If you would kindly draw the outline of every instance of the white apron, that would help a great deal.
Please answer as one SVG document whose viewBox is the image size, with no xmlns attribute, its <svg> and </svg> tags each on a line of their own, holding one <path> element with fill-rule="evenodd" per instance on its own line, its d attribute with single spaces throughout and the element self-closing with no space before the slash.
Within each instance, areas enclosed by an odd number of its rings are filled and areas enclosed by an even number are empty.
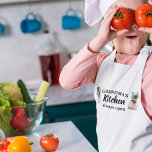
<svg viewBox="0 0 152 152">
<path fill-rule="evenodd" d="M 96 128 L 98 140 L 98 144 L 99 152 L 152 152 L 152 124 L 150 119 L 145 112 L 141 102 L 141 89 L 142 77 L 147 59 L 150 54 L 151 54 L 152 48 L 148 46 L 144 46 L 137 57 L 136 61 L 134 65 L 126 65 L 114 62 L 115 58 L 116 51 L 115 50 L 107 57 L 103 61 L 100 67 L 96 80 L 94 94 L 96 102 L 97 112 L 97 128 Z"/>
</svg>

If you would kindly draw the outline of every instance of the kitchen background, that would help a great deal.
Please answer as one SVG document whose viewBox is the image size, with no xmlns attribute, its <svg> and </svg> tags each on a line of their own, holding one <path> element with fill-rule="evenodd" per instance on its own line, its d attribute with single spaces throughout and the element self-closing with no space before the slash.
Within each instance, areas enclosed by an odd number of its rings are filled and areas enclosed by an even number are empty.
<svg viewBox="0 0 152 152">
<path fill-rule="evenodd" d="M 97 29 L 88 27 L 84 22 L 84 0 L 50 0 L 50 2 L 34 3 L 18 5 L 0 6 L 0 24 L 4 25 L 4 32 L 1 36 L 1 31 L 0 34 L 0 82 L 14 82 L 16 83 L 18 79 L 24 80 L 30 89 L 33 88 L 39 89 L 42 80 L 40 60 L 38 55 L 50 47 L 53 48 L 48 50 L 52 53 L 60 53 L 61 57 L 61 69 L 71 57 L 88 43 L 97 33 Z M 94 87 L 93 84 L 82 88 L 70 91 L 62 88 L 58 85 L 50 86 L 47 93 L 48 98 L 47 105 L 43 114 L 43 119 L 41 123 L 52 123 L 57 122 L 72 121 L 75 125 L 93 146 L 97 149 L 96 128 L 96 104 L 94 100 L 93 91 Z M 64 30 L 62 27 L 62 18 L 70 7 L 76 10 L 79 17 L 81 18 L 82 24 L 80 28 L 73 30 Z M 25 20 L 25 16 L 30 12 L 33 12 L 41 23 L 43 27 L 38 31 L 33 33 L 23 34 L 20 28 L 21 21 Z M 0 0 L 0 5 L 2 2 L 23 1 L 31 1 L 29 0 Z M 103 51 L 111 50 L 111 43 L 104 47 Z M 60 149 L 65 149 L 65 145 Z M 72 146 L 68 144 L 68 146 Z"/>
<path fill-rule="evenodd" d="M 94 37 L 97 32 L 97 30 L 93 28 L 88 27 L 84 22 L 84 1 L 79 0 L 75 0 L 70 3 L 70 1 L 57 1 L 47 2 L 29 5 L 15 5 L 3 7 L 0 7 L 0 22 L 4 25 L 5 29 L 4 34 L 0 38 L 0 53 L 1 51 L 0 58 L 1 63 L 0 66 L 0 71 L 1 75 L 0 78 L 0 82 L 8 82 L 12 81 L 16 82 L 20 78 L 26 81 L 26 83 L 32 84 L 40 82 L 42 78 L 41 73 L 40 65 L 38 56 L 38 52 L 42 51 L 40 46 L 45 44 L 46 39 L 43 32 L 47 28 L 50 32 L 50 38 L 54 33 L 57 44 L 59 44 L 60 48 L 60 52 L 71 53 L 79 51 L 84 45 Z M 34 12 L 37 16 L 37 18 L 41 21 L 42 25 L 41 30 L 32 34 L 23 34 L 20 29 L 20 23 L 25 17 L 28 12 Z M 70 6 L 77 11 L 78 15 L 82 20 L 82 25 L 80 29 L 70 30 L 62 30 L 62 17 Z"/>
<path fill-rule="evenodd" d="M 1 63 L 0 66 L 0 71 L 1 75 L 0 78 L 0 82 L 7 82 L 12 81 L 16 82 L 20 78 L 24 80 L 28 84 L 39 84 L 42 80 L 40 64 L 38 56 L 39 52 L 43 50 L 41 46 L 46 44 L 46 37 L 43 31 L 47 29 L 50 31 L 49 35 L 51 40 L 53 38 L 53 34 L 56 44 L 54 45 L 58 45 L 58 51 L 64 55 L 61 60 L 62 66 L 69 60 L 68 55 L 72 53 L 77 52 L 88 42 L 96 35 L 97 31 L 96 29 L 88 27 L 84 22 L 84 0 L 75 0 L 71 1 L 61 0 L 59 1 L 54 1 L 39 3 L 34 3 L 30 5 L 16 5 L 0 7 L 0 21 L 4 26 L 5 30 L 3 35 L 0 38 L 0 53 L 1 51 L 0 58 Z M 28 12 L 34 12 L 37 16 L 38 20 L 43 24 L 41 30 L 32 34 L 23 34 L 20 29 L 20 23 L 25 17 Z M 82 19 L 82 24 L 79 29 L 71 30 L 62 30 L 62 16 L 65 15 L 66 10 L 70 7 L 77 10 L 78 16 Z M 0 3 L 7 2 L 9 0 L 1 0 Z M 107 48 L 110 49 L 108 44 Z"/>
</svg>

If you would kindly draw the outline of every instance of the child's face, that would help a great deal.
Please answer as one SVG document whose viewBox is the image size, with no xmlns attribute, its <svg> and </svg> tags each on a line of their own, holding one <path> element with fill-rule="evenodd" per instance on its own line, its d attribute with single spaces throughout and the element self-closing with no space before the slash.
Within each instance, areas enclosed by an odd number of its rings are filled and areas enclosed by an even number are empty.
<svg viewBox="0 0 152 152">
<path fill-rule="evenodd" d="M 138 31 L 138 27 L 136 23 L 135 24 L 135 20 L 132 25 L 128 30 L 130 31 L 128 32 L 123 35 L 118 37 L 113 40 L 114 47 L 115 47 L 118 53 L 133 54 L 137 54 L 145 43 L 147 39 L 148 35 L 149 34 L 144 32 Z M 122 7 L 129 8 L 132 13 L 132 14 L 134 18 L 134 13 L 137 7 L 145 3 L 146 0 L 117 0 L 114 4 L 115 6 L 115 3 L 118 7 Z M 136 38 L 132 39 L 127 38 L 127 36 L 137 36 Z"/>
</svg>

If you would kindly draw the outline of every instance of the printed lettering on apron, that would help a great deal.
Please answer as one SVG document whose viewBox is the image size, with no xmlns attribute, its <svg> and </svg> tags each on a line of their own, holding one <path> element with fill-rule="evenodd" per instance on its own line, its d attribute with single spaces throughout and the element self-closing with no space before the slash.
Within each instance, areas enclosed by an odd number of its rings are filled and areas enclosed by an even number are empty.
<svg viewBox="0 0 152 152">
<path fill-rule="evenodd" d="M 129 103 L 127 103 L 127 100 L 129 96 L 127 93 L 124 93 L 120 91 L 110 90 L 103 89 L 102 91 L 100 87 L 97 87 L 96 90 L 98 98 L 98 103 L 101 103 L 103 107 L 108 108 L 111 110 L 114 109 L 120 111 L 118 110 L 126 111 L 127 109 L 132 110 L 137 110 L 138 104 L 139 95 L 138 91 L 137 93 L 132 92 L 132 94 L 130 98 L 129 99 Z M 102 104 L 101 102 L 102 100 Z"/>
</svg>

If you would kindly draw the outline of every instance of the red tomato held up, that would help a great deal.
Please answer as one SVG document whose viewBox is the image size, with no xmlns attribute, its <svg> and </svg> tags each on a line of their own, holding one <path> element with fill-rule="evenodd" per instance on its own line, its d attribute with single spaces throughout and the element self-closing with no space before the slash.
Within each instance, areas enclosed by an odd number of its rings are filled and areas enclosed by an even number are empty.
<svg viewBox="0 0 152 152">
<path fill-rule="evenodd" d="M 40 144 L 43 149 L 47 152 L 51 152 L 55 151 L 58 147 L 59 143 L 59 141 L 58 137 L 52 134 L 47 134 L 49 135 L 45 135 L 40 138 Z"/>
<path fill-rule="evenodd" d="M 119 30 L 126 29 L 127 29 L 132 25 L 133 21 L 133 17 L 129 9 L 125 8 L 120 8 L 115 15 L 111 23 L 111 24 L 114 28 Z"/>
<path fill-rule="evenodd" d="M 143 27 L 152 27 L 152 5 L 148 4 L 144 4 L 140 6 L 136 9 L 135 14 L 135 20 L 138 26 Z"/>
</svg>

